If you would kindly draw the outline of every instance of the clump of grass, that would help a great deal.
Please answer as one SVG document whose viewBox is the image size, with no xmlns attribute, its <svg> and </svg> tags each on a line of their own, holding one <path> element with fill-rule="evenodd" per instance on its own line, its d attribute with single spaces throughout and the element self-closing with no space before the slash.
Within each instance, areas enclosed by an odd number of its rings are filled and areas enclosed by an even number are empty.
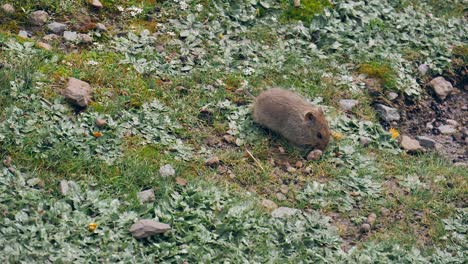
<svg viewBox="0 0 468 264">
<path fill-rule="evenodd" d="M 371 62 L 360 64 L 358 68 L 358 73 L 365 74 L 370 77 L 375 78 L 379 80 L 383 88 L 387 90 L 396 90 L 397 77 L 396 74 L 389 63 L 385 62 L 377 61 L 371 61 Z"/>
<path fill-rule="evenodd" d="M 329 0 L 302 0 L 300 7 L 294 7 L 293 1 L 287 0 L 283 0 L 284 5 L 286 6 L 286 10 L 284 14 L 287 19 L 300 20 L 306 23 L 310 23 L 313 18 L 316 14 L 320 14 L 324 9 L 332 6 Z"/>
</svg>

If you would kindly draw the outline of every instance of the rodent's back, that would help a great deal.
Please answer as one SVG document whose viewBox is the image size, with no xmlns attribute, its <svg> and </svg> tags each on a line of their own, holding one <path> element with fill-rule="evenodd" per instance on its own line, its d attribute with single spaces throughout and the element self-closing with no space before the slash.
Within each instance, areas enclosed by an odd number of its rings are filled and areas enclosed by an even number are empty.
<svg viewBox="0 0 468 264">
<path fill-rule="evenodd" d="M 273 88 L 262 93 L 256 98 L 253 111 L 253 117 L 255 122 L 280 134 L 296 145 L 301 146 L 313 146 L 320 149 L 324 149 L 328 143 L 330 134 L 328 129 L 328 125 L 322 112 L 319 108 L 315 107 L 298 95 L 290 91 L 277 88 Z M 311 116 L 313 122 L 304 118 L 308 115 Z M 319 133 L 321 138 L 316 138 Z"/>
</svg>

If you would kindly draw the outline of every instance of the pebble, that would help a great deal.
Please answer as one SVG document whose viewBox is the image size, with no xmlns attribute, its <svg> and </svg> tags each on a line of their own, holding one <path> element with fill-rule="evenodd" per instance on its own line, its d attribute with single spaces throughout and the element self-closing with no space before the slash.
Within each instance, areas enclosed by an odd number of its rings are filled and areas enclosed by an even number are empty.
<svg viewBox="0 0 468 264">
<path fill-rule="evenodd" d="M 386 106 L 382 104 L 376 104 L 376 110 L 381 116 L 384 120 L 388 122 L 395 121 L 399 121 L 400 119 L 400 115 L 398 111 L 398 109 Z"/>
<path fill-rule="evenodd" d="M 380 210 L 380 212 L 382 215 L 383 216 L 389 216 L 390 214 L 390 210 L 386 208 L 382 207 Z"/>
<path fill-rule="evenodd" d="M 454 127 L 458 127 L 459 125 L 460 124 L 456 121 L 451 119 L 447 119 L 446 122 L 446 124 L 451 125 Z"/>
<path fill-rule="evenodd" d="M 368 146 L 371 141 L 372 140 L 368 137 L 361 136 L 359 140 L 361 145 L 365 147 Z"/>
<path fill-rule="evenodd" d="M 276 203 L 268 199 L 263 199 L 261 203 L 262 206 L 269 210 L 274 210 L 278 207 Z"/>
<path fill-rule="evenodd" d="M 103 7 L 102 3 L 98 0 L 88 0 L 88 3 L 92 6 L 98 9 L 104 8 Z"/>
<path fill-rule="evenodd" d="M 65 180 L 61 180 L 59 184 L 59 192 L 64 196 L 66 196 L 69 192 L 70 188 L 68 183 L 69 182 Z"/>
<path fill-rule="evenodd" d="M 15 11 L 14 7 L 10 4 L 7 3 L 7 4 L 2 5 L 2 9 L 5 13 L 10 14 L 14 14 L 15 12 Z"/>
<path fill-rule="evenodd" d="M 207 166 L 214 167 L 220 164 L 220 161 L 218 157 L 217 156 L 213 156 L 209 158 L 205 161 L 205 165 Z"/>
<path fill-rule="evenodd" d="M 91 91 L 92 93 L 91 87 L 88 83 L 75 78 L 70 78 L 65 89 L 63 93 L 64 97 L 69 101 L 74 104 L 81 107 L 87 107 L 88 105 L 91 101 Z"/>
<path fill-rule="evenodd" d="M 451 125 L 441 125 L 443 126 L 439 126 L 438 129 L 440 132 L 441 133 L 446 135 L 453 134 L 457 132 L 457 129 Z"/>
<path fill-rule="evenodd" d="M 24 30 L 20 30 L 18 34 L 19 37 L 27 39 L 25 38 L 29 38 L 29 34 L 28 32 Z"/>
<path fill-rule="evenodd" d="M 105 25 L 101 23 L 97 23 L 96 26 L 96 30 L 103 32 L 106 32 L 107 30 L 106 26 Z"/>
<path fill-rule="evenodd" d="M 298 169 L 302 168 L 303 166 L 303 165 L 302 161 L 298 161 L 295 163 L 295 167 Z"/>
<path fill-rule="evenodd" d="M 177 182 L 175 183 L 181 186 L 186 186 L 187 184 L 187 180 L 184 179 L 180 177 L 176 177 L 175 181 Z"/>
<path fill-rule="evenodd" d="M 430 81 L 429 84 L 433 89 L 435 93 L 440 100 L 445 100 L 446 97 L 454 91 L 453 87 L 451 83 L 447 81 L 442 77 L 437 77 Z"/>
<path fill-rule="evenodd" d="M 38 178 L 33 178 L 26 181 L 26 182 L 28 186 L 32 187 L 43 188 L 45 185 L 44 181 Z"/>
<path fill-rule="evenodd" d="M 43 40 L 48 42 L 60 39 L 60 36 L 59 36 L 55 34 L 49 34 L 47 35 L 46 35 L 42 38 Z"/>
<path fill-rule="evenodd" d="M 12 158 L 9 156 L 7 156 L 3 161 L 4 166 L 6 167 L 10 167 L 12 163 Z"/>
<path fill-rule="evenodd" d="M 63 36 L 66 41 L 73 42 L 78 40 L 78 34 L 76 32 L 70 31 L 64 31 Z"/>
<path fill-rule="evenodd" d="M 294 208 L 284 207 L 280 207 L 272 211 L 271 215 L 275 218 L 284 218 L 292 216 L 300 212 L 300 210 Z"/>
<path fill-rule="evenodd" d="M 351 111 L 355 106 L 359 104 L 359 101 L 350 99 L 343 99 L 339 101 L 339 104 L 342 110 L 345 111 Z"/>
<path fill-rule="evenodd" d="M 62 23 L 54 22 L 53 22 L 49 24 L 48 23 L 47 27 L 50 31 L 56 34 L 61 34 L 67 29 L 67 25 Z"/>
<path fill-rule="evenodd" d="M 317 149 L 318 150 L 314 150 L 310 152 L 307 156 L 307 160 L 312 161 L 316 161 L 320 159 L 323 153 L 322 151 Z"/>
<path fill-rule="evenodd" d="M 144 220 L 140 220 L 131 226 L 129 230 L 132 234 L 134 238 L 139 239 L 145 238 L 158 234 L 164 233 L 170 230 L 171 229 L 170 225 L 163 223 L 157 222 L 153 220 L 149 219 L 142 219 Z"/>
<path fill-rule="evenodd" d="M 392 101 L 398 98 L 398 94 L 394 92 L 390 92 L 388 93 L 387 94 L 387 98 Z"/>
<path fill-rule="evenodd" d="M 138 193 L 137 196 L 141 204 L 142 204 L 155 201 L 155 194 L 153 190 L 151 189 L 147 189 L 149 190 L 145 190 Z"/>
<path fill-rule="evenodd" d="M 52 46 L 46 43 L 42 42 L 37 42 L 36 45 L 40 48 L 46 50 L 50 50 L 48 51 L 52 50 Z"/>
<path fill-rule="evenodd" d="M 42 10 L 38 10 L 31 13 L 29 19 L 30 23 L 37 26 L 41 26 L 45 24 L 47 22 L 49 15 L 48 17 L 48 13 Z"/>
<path fill-rule="evenodd" d="M 287 198 L 283 193 L 279 192 L 277 194 L 276 192 L 276 197 L 279 201 L 283 201 L 287 200 Z"/>
<path fill-rule="evenodd" d="M 106 126 L 107 125 L 107 121 L 104 119 L 100 118 L 96 118 L 95 123 L 97 127 L 102 128 Z"/>
<path fill-rule="evenodd" d="M 419 73 L 423 76 L 426 75 L 429 69 L 429 66 L 426 64 L 422 64 L 420 65 L 419 65 L 418 69 Z"/>
<path fill-rule="evenodd" d="M 371 225 L 367 223 L 365 223 L 361 225 L 360 229 L 361 233 L 366 233 L 370 232 L 371 228 Z"/>
<path fill-rule="evenodd" d="M 175 171 L 173 167 L 169 164 L 167 164 L 163 166 L 159 169 L 160 176 L 164 177 L 168 177 L 173 176 L 175 175 Z"/>
<path fill-rule="evenodd" d="M 283 184 L 280 188 L 280 192 L 286 195 L 289 191 L 289 190 L 288 186 L 284 185 Z"/>
<path fill-rule="evenodd" d="M 432 139 L 428 137 L 424 136 L 417 136 L 416 138 L 419 142 L 422 147 L 427 148 L 435 148 L 436 143 L 435 140 Z"/>
<path fill-rule="evenodd" d="M 422 148 L 418 140 L 413 139 L 406 135 L 402 135 L 400 144 L 403 149 L 410 152 L 417 151 L 421 149 Z"/>
<path fill-rule="evenodd" d="M 93 41 L 92 37 L 87 34 L 77 34 L 77 38 L 80 43 L 83 43 L 88 44 L 93 42 Z"/>
<path fill-rule="evenodd" d="M 371 225 L 372 226 L 373 226 L 375 222 L 377 217 L 375 213 L 372 213 L 368 215 L 367 219 L 367 223 Z"/>
</svg>

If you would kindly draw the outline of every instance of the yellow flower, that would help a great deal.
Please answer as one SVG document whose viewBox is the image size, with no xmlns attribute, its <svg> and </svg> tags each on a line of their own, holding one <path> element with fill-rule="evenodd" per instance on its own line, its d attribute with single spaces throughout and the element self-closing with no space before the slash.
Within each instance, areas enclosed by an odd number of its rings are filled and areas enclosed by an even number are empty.
<svg viewBox="0 0 468 264">
<path fill-rule="evenodd" d="M 92 135 L 97 138 L 101 137 L 104 135 L 102 133 L 98 131 L 94 131 L 93 133 L 92 131 Z"/>
<path fill-rule="evenodd" d="M 88 229 L 90 232 L 94 232 L 97 227 L 97 224 L 95 223 L 89 223 L 88 225 Z"/>
<path fill-rule="evenodd" d="M 333 131 L 332 134 L 331 132 L 333 138 L 338 141 L 344 138 L 344 135 L 342 133 Z"/>
<path fill-rule="evenodd" d="M 391 138 L 394 139 L 398 138 L 400 135 L 400 133 L 394 128 L 390 128 L 389 131 L 390 135 L 391 133 Z"/>
</svg>

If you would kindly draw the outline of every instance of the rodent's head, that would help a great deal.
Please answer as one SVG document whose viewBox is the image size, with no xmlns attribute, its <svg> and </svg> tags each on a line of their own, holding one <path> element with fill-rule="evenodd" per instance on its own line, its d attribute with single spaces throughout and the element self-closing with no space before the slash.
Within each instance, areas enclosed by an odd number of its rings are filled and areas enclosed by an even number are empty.
<svg viewBox="0 0 468 264">
<path fill-rule="evenodd" d="M 321 108 L 314 107 L 307 110 L 304 115 L 304 123 L 307 128 L 307 141 L 311 143 L 307 144 L 307 145 L 315 149 L 324 150 L 328 144 L 330 139 L 330 132 L 329 128 L 328 123 L 323 112 Z"/>
</svg>

